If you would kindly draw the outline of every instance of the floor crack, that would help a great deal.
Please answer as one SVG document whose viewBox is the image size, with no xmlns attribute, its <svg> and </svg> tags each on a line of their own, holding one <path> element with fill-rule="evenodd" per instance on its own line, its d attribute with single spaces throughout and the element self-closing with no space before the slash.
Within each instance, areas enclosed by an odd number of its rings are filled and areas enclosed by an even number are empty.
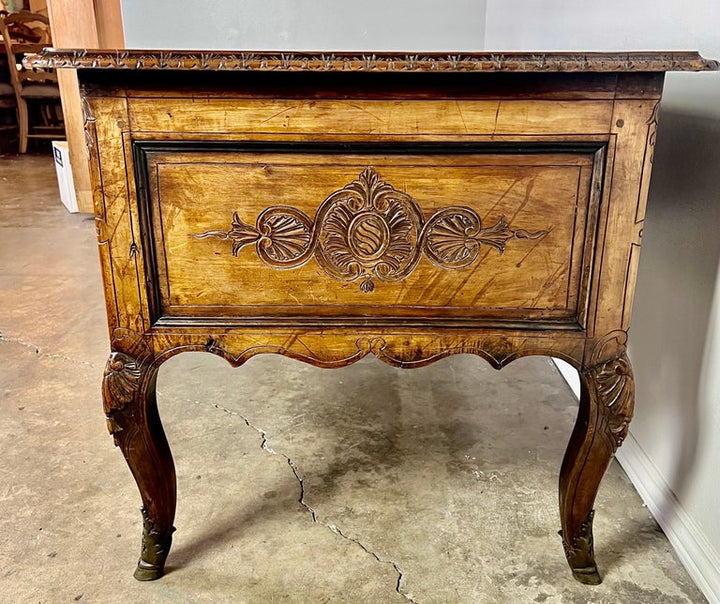
<svg viewBox="0 0 720 604">
<path fill-rule="evenodd" d="M 255 425 L 247 418 L 241 414 L 214 403 L 214 407 L 230 415 L 236 416 L 243 420 L 247 426 L 259 433 L 262 439 L 261 444 L 261 449 L 270 455 L 277 455 L 285 459 L 299 484 L 300 490 L 299 502 L 311 516 L 312 522 L 323 526 L 336 535 L 355 544 L 381 564 L 391 565 L 397 575 L 397 579 L 395 587 L 396 592 L 409 601 L 418 604 L 412 594 L 407 593 L 403 590 L 404 586 L 404 573 L 395 562 L 383 559 L 359 540 L 345 534 L 340 528 L 333 524 L 329 524 L 318 519 L 316 512 L 305 500 L 305 491 L 304 480 L 299 471 L 297 466 L 290 457 L 271 448 L 268 443 L 267 432 Z"/>
<path fill-rule="evenodd" d="M 50 359 L 57 359 L 73 363 L 86 365 L 94 369 L 95 365 L 88 361 L 79 361 L 68 356 L 56 353 L 49 353 L 41 351 L 40 347 L 19 338 L 7 338 L 0 331 L 0 342 L 6 342 L 20 345 L 21 346 L 32 349 L 38 357 L 42 357 Z"/>
</svg>

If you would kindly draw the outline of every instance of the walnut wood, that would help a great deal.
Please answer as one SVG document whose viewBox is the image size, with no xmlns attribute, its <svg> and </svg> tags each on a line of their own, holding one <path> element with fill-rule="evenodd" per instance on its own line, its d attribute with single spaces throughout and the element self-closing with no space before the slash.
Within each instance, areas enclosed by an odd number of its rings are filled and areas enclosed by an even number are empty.
<svg viewBox="0 0 720 604">
<path fill-rule="evenodd" d="M 156 400 L 156 383 L 157 369 L 152 362 L 152 355 L 145 343 L 132 332 L 124 333 L 120 330 L 113 341 L 113 349 L 105 369 L 103 379 L 103 400 L 109 432 L 113 435 L 115 444 L 120 448 L 138 485 L 142 497 L 143 533 L 141 554 L 134 577 L 139 580 L 153 580 L 162 576 L 165 562 L 171 546 L 176 500 L 176 481 L 173 459 L 159 417 Z"/>
<path fill-rule="evenodd" d="M 626 434 L 634 403 L 633 380 L 626 345 L 664 71 L 718 68 L 694 53 L 443 55 L 335 55 L 145 51 L 48 51 L 30 64 L 78 67 L 112 351 L 102 386 L 109 426 L 137 481 L 143 501 L 144 537 L 137 579 L 159 578 L 170 547 L 175 506 L 175 472 L 155 404 L 155 373 L 165 360 L 184 351 L 210 351 L 237 367 L 256 354 L 277 353 L 324 368 L 344 367 L 369 354 L 400 368 L 420 367 L 455 353 L 482 355 L 497 370 L 523 355 L 540 354 L 564 358 L 581 372 L 581 405 L 560 473 L 561 538 L 574 577 L 585 583 L 599 583 L 592 538 L 593 501 L 607 465 Z"/>
<path fill-rule="evenodd" d="M 581 392 L 580 407 L 575 427 L 563 461 L 560 477 L 560 504 L 562 529 L 560 533 L 567 558 L 576 579 L 586 584 L 599 584 L 601 580 L 594 558 L 592 523 L 594 512 L 592 508 L 601 479 L 609 464 L 614 453 L 626 437 L 629 423 L 632 418 L 634 402 L 634 381 L 630 363 L 624 351 L 617 357 L 593 364 L 595 360 L 603 358 L 599 348 L 595 355 L 581 371 Z M 624 343 L 624 334 L 619 332 L 618 336 Z"/>
</svg>

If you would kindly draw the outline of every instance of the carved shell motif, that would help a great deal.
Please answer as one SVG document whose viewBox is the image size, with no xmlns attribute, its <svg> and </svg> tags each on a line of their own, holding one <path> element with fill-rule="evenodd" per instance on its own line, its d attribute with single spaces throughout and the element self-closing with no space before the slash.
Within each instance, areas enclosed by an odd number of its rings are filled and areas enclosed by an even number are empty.
<svg viewBox="0 0 720 604">
<path fill-rule="evenodd" d="M 119 352 L 113 352 L 108 359 L 104 372 L 103 381 L 103 397 L 106 413 L 124 408 L 127 403 L 131 402 L 135 394 L 139 389 L 142 376 L 142 371 L 136 359 L 126 354 Z"/>
<path fill-rule="evenodd" d="M 230 231 L 212 230 L 192 236 L 201 239 L 211 237 L 232 241 L 232 254 L 236 257 L 245 246 L 255 244 L 257 254 L 264 263 L 275 268 L 295 268 L 307 262 L 313 255 L 326 273 L 335 279 L 346 282 L 361 280 L 361 290 L 366 293 L 375 290 L 375 281 L 394 282 L 407 277 L 414 269 L 423 253 L 438 267 L 450 270 L 466 268 L 477 260 L 482 245 L 494 247 L 502 254 L 509 239 L 538 239 L 547 234 L 547 229 L 533 232 L 511 229 L 503 215 L 490 228 L 483 228 L 480 216 L 470 207 L 454 206 L 439 210 L 425 223 L 421 208 L 413 198 L 381 180 L 374 168 L 368 167 L 353 182 L 333 193 L 321 204 L 313 220 L 296 208 L 285 206 L 270 206 L 258 216 L 255 226 L 248 225 L 234 212 Z"/>
<path fill-rule="evenodd" d="M 232 240 L 232 255 L 237 256 L 246 245 L 256 244 L 256 252 L 265 263 L 276 268 L 294 268 L 305 262 L 311 256 L 312 222 L 303 212 L 291 207 L 278 206 L 266 209 L 258 218 L 255 227 L 245 223 L 235 211 L 230 228 L 228 232 L 215 230 L 194 236 L 198 238 L 214 237 Z"/>
<path fill-rule="evenodd" d="M 628 427 L 633 415 L 634 399 L 634 381 L 631 367 L 626 355 L 622 353 L 620 357 L 607 361 L 592 369 L 602 412 L 606 416 L 608 433 L 612 441 L 613 449 L 619 447 L 627 436 Z"/>
</svg>

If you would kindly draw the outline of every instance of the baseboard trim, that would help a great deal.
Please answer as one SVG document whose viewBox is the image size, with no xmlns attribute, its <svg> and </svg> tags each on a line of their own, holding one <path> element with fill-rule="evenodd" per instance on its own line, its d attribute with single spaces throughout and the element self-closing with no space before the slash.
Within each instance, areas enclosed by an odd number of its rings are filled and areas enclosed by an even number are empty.
<svg viewBox="0 0 720 604">
<path fill-rule="evenodd" d="M 689 516 L 668 485 L 655 465 L 633 436 L 629 434 L 621 449 L 616 453 L 616 458 L 652 514 L 664 532 L 681 562 L 698 587 L 712 604 L 720 604 L 720 554 L 708 540 L 696 522 Z"/>
<path fill-rule="evenodd" d="M 575 395 L 578 400 L 580 396 L 580 381 L 578 372 L 572 365 L 560 359 L 553 358 L 552 361 Z"/>
<path fill-rule="evenodd" d="M 720 554 L 708 540 L 698 525 L 687 513 L 655 465 L 632 434 L 631 432 L 615 456 L 649 510 L 664 532 L 678 557 L 692 579 L 711 604 L 720 604 Z M 577 396 L 580 388 L 576 386 L 577 380 L 577 373 L 568 364 L 555 364 Z"/>
</svg>

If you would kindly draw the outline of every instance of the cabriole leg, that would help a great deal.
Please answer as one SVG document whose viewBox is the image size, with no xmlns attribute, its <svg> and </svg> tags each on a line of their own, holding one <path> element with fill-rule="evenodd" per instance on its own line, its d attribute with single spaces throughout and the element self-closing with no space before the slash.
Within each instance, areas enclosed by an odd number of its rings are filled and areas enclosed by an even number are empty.
<svg viewBox="0 0 720 604">
<path fill-rule="evenodd" d="M 582 583 L 595 585 L 601 582 L 594 556 L 592 525 L 594 512 L 592 508 L 600 482 L 616 450 L 624 441 L 632 415 L 634 403 L 634 384 L 631 366 L 626 354 L 622 354 L 615 358 L 581 370 L 581 396 L 578 416 L 561 469 L 559 491 L 561 523 L 562 529 L 560 533 L 568 562 L 576 579 Z"/>
<path fill-rule="evenodd" d="M 119 352 L 115 352 L 110 355 L 105 371 L 103 382 L 103 398 L 109 431 L 113 435 L 115 443 L 121 449 L 139 488 L 143 504 L 143 534 L 141 554 L 134 576 L 137 580 L 145 581 L 158 579 L 163 575 L 165 562 L 171 546 L 176 502 L 176 480 L 173 460 L 158 414 L 155 389 L 157 369 L 142 359 Z"/>
</svg>

